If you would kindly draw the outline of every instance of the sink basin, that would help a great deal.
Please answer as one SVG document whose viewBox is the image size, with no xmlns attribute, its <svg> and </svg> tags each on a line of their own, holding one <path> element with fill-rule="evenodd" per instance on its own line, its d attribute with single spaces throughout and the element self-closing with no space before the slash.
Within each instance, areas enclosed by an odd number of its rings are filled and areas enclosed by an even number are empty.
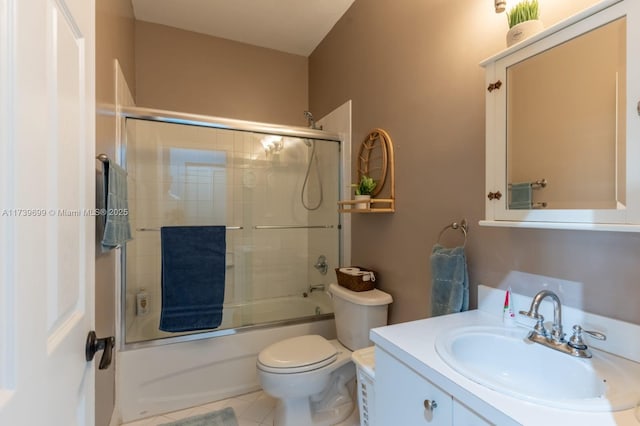
<svg viewBox="0 0 640 426">
<path fill-rule="evenodd" d="M 528 329 L 519 328 L 471 326 L 448 330 L 437 337 L 435 346 L 438 354 L 449 366 L 465 377 L 492 390 L 521 399 L 547 406 L 584 411 L 615 411 L 633 408 L 640 399 L 640 364 L 604 352 L 595 350 L 591 359 L 577 358 L 527 340 Z"/>
</svg>

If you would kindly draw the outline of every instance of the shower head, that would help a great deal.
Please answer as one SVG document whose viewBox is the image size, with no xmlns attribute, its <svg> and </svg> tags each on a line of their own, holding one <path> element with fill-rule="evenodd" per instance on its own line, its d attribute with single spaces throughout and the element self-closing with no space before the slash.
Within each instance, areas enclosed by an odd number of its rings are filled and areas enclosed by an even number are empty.
<svg viewBox="0 0 640 426">
<path fill-rule="evenodd" d="M 315 126 L 315 122 L 313 116 L 313 114 L 309 111 L 304 111 L 303 113 L 308 122 L 310 128 L 314 128 Z"/>
<path fill-rule="evenodd" d="M 322 126 L 318 127 L 316 126 L 315 121 L 313 115 L 310 111 L 304 111 L 303 113 L 308 122 L 308 124 L 309 128 L 313 129 L 317 129 L 322 130 Z"/>
</svg>

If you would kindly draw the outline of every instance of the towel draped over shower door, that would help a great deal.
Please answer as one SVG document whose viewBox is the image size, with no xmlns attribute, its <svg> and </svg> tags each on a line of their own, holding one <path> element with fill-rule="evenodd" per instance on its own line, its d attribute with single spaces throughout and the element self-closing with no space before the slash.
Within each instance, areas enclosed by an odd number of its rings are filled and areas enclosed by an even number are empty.
<svg viewBox="0 0 640 426">
<path fill-rule="evenodd" d="M 160 329 L 171 332 L 190 331 L 217 328 L 222 322 L 225 282 L 226 226 L 175 226 L 177 227 L 161 227 L 162 277 L 162 305 L 160 323 Z"/>
<path fill-rule="evenodd" d="M 103 238 L 101 243 L 103 251 L 110 250 L 124 244 L 132 238 L 129 220 L 127 181 L 127 172 L 120 166 L 112 162 L 107 161 L 103 163 L 103 189 L 105 196 L 104 206 L 105 214 L 105 218 Z"/>
</svg>

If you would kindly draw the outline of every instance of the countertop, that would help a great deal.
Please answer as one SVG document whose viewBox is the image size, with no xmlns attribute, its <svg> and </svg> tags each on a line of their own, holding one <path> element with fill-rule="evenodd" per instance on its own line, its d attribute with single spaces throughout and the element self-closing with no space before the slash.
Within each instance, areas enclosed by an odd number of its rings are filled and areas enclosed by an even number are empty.
<svg viewBox="0 0 640 426">
<path fill-rule="evenodd" d="M 599 426 L 614 425 L 639 426 L 640 421 L 636 420 L 634 409 L 615 412 L 584 412 L 553 408 L 535 404 L 496 392 L 469 379 L 456 372 L 443 361 L 435 350 L 435 340 L 440 333 L 448 329 L 473 325 L 502 326 L 501 317 L 479 310 L 465 312 L 392 325 L 373 329 L 370 336 L 375 344 L 483 416 L 499 424 L 547 425 L 574 424 Z M 527 329 L 523 327 L 523 336 L 527 334 Z"/>
</svg>

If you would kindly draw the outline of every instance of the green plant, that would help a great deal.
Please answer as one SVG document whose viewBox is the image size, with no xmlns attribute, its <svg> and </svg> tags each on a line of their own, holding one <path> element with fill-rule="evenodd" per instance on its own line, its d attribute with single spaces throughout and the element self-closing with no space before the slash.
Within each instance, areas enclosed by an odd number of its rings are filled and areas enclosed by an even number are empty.
<svg viewBox="0 0 640 426">
<path fill-rule="evenodd" d="M 539 5 L 538 0 L 523 0 L 517 4 L 507 13 L 507 17 L 508 23 L 510 28 L 520 23 L 530 20 L 535 20 L 539 19 Z"/>
<path fill-rule="evenodd" d="M 363 175 L 360 180 L 359 184 L 352 184 L 352 186 L 356 188 L 355 195 L 371 195 L 377 184 L 373 178 Z"/>
</svg>

